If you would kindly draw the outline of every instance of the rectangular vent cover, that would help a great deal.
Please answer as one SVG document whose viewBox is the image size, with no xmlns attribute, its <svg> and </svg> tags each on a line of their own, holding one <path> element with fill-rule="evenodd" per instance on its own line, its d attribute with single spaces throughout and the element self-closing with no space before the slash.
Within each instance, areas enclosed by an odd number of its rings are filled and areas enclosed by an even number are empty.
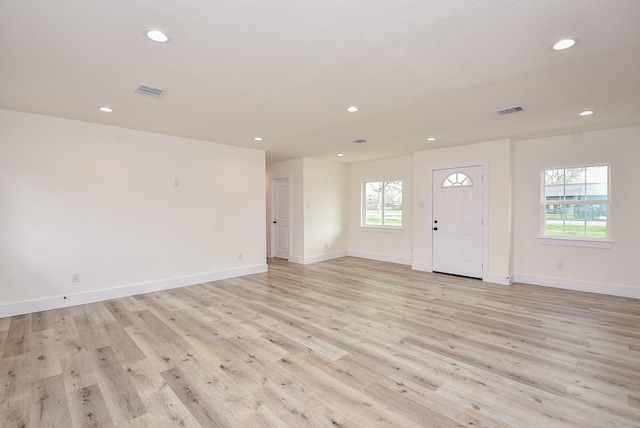
<svg viewBox="0 0 640 428">
<path fill-rule="evenodd" d="M 505 109 L 499 110 L 496 112 L 500 115 L 512 114 L 513 113 L 524 111 L 524 108 L 521 106 L 516 106 L 514 107 L 507 108 Z"/>
<path fill-rule="evenodd" d="M 167 91 L 165 90 L 160 88 L 149 86 L 150 85 L 139 84 L 135 91 L 137 93 L 138 93 L 155 97 L 160 97 Z"/>
</svg>

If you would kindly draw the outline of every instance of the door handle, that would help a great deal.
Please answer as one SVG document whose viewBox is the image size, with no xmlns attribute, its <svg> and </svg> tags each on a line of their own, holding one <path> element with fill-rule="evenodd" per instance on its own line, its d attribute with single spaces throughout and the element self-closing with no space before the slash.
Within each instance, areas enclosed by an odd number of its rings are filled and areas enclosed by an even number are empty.
<svg viewBox="0 0 640 428">
<path fill-rule="evenodd" d="M 438 227 L 434 227 L 433 230 L 436 231 L 438 230 Z"/>
<path fill-rule="evenodd" d="M 273 221 L 273 224 L 276 224 L 277 222 L 278 221 Z"/>
</svg>

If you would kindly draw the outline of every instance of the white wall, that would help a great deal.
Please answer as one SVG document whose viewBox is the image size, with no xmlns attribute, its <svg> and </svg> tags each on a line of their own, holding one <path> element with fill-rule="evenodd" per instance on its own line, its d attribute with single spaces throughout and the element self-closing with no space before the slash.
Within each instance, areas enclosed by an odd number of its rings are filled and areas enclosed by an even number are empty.
<svg viewBox="0 0 640 428">
<path fill-rule="evenodd" d="M 507 285 L 512 279 L 511 271 L 513 251 L 511 247 L 512 238 L 511 217 L 512 196 L 511 181 L 511 142 L 506 139 L 457 147 L 436 149 L 413 153 L 413 187 L 414 191 L 413 208 L 413 245 L 414 249 L 413 268 L 430 272 L 432 268 L 432 240 L 431 236 L 432 206 L 432 170 L 435 169 L 486 163 L 488 169 L 484 181 L 489 180 L 488 191 L 488 233 L 486 245 L 486 263 L 483 280 Z"/>
<path fill-rule="evenodd" d="M 267 181 L 283 177 L 290 177 L 291 205 L 290 229 L 292 245 L 289 260 L 293 262 L 305 264 L 347 255 L 347 245 L 348 239 L 346 223 L 347 219 L 346 198 L 346 166 L 339 163 L 303 158 L 268 164 L 267 169 Z M 272 218 L 267 214 L 267 227 L 270 239 Z M 271 199 L 271 188 L 267 188 L 269 204 Z"/>
<path fill-rule="evenodd" d="M 343 164 L 304 158 L 304 193 L 303 205 L 304 213 L 304 263 L 330 259 L 347 255 L 347 244 L 348 240 L 347 225 L 347 194 L 346 187 L 347 167 Z"/>
<path fill-rule="evenodd" d="M 640 297 L 640 283 L 635 268 L 640 252 L 640 201 L 638 189 L 638 180 L 640 164 L 640 126 L 515 142 L 515 231 L 514 235 L 516 280 L 524 282 L 634 297 Z M 540 210 L 540 179 L 541 169 L 547 167 L 580 165 L 596 163 L 611 163 L 611 235 L 615 242 L 612 248 L 593 248 L 545 245 L 539 238 Z M 556 269 L 556 262 L 562 262 L 563 269 Z"/>
<path fill-rule="evenodd" d="M 640 126 L 510 143 L 506 140 L 418 152 L 414 155 L 349 165 L 304 158 L 268 165 L 265 181 L 264 152 L 71 120 L 0 110 L 0 316 L 21 313 L 213 280 L 266 270 L 265 251 L 270 222 L 268 195 L 272 178 L 289 177 L 291 189 L 292 261 L 307 263 L 348 254 L 406 263 L 422 270 L 431 270 L 431 170 L 484 161 L 488 168 L 489 189 L 488 262 L 486 280 L 504 284 L 508 277 L 524 282 L 635 297 L 640 297 L 640 287 L 634 271 L 640 240 L 640 199 L 636 197 L 637 168 L 640 157 Z M 539 238 L 540 169 L 544 167 L 596 163 L 611 163 L 612 201 L 611 207 L 613 247 L 608 249 L 543 245 Z M 401 178 L 404 184 L 404 229 L 402 234 L 364 232 L 360 230 L 360 187 L 363 180 Z M 71 282 L 71 272 L 80 272 L 80 282 Z M 563 270 L 556 269 L 557 261 L 563 262 Z"/>
<path fill-rule="evenodd" d="M 407 264 L 412 264 L 412 227 L 413 223 L 412 156 L 404 156 L 393 158 L 352 164 L 348 165 L 348 207 L 349 255 L 364 257 L 372 259 Z M 400 178 L 403 182 L 403 225 L 401 233 L 394 233 L 372 229 L 361 228 L 361 201 L 362 185 L 363 181 L 388 180 L 394 180 Z"/>
<path fill-rule="evenodd" d="M 273 219 L 272 214 L 271 200 L 272 196 L 272 181 L 281 178 L 288 178 L 289 182 L 290 196 L 290 216 L 289 221 L 290 245 L 290 253 L 289 260 L 295 260 L 304 258 L 304 222 L 303 199 L 303 158 L 288 160 L 270 164 L 266 166 L 267 178 L 266 182 L 267 188 L 267 209 L 266 213 L 267 243 L 267 251 L 270 252 L 271 245 L 272 223 Z"/>
<path fill-rule="evenodd" d="M 0 316 L 100 299 L 266 270 L 264 218 L 265 206 L 265 179 L 264 152 L 71 120 L 0 110 L 0 285 Z M 80 282 L 71 282 L 71 272 L 80 272 Z"/>
</svg>

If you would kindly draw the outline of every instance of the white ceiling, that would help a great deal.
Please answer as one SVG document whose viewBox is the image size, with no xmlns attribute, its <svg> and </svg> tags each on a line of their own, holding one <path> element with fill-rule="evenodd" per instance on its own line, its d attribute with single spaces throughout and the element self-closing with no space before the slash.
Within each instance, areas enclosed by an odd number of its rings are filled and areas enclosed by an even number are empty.
<svg viewBox="0 0 640 428">
<path fill-rule="evenodd" d="M 342 162 L 353 162 L 408 154 L 418 150 L 506 138 L 521 139 L 640 124 L 640 0 L 268 0 L 106 0 L 0 0 L 0 108 L 50 115 L 266 150 L 269 162 L 304 156 Z M 157 44 L 143 37 L 144 29 L 161 28 L 173 38 L 170 44 Z M 168 90 L 160 99 L 133 93 L 139 82 Z M 549 45 L 566 36 L 580 39 L 578 45 L 566 51 L 553 52 Z M 522 104 L 526 111 L 506 116 L 496 115 L 495 110 Z M 115 110 L 108 115 L 97 111 L 102 104 Z M 356 104 L 361 111 L 350 115 L 345 108 Z M 593 116 L 577 116 L 584 109 L 596 110 Z M 366 144 L 351 144 L 351 140 L 368 139 Z M 431 135 L 438 137 L 436 142 L 425 141 Z"/>
</svg>

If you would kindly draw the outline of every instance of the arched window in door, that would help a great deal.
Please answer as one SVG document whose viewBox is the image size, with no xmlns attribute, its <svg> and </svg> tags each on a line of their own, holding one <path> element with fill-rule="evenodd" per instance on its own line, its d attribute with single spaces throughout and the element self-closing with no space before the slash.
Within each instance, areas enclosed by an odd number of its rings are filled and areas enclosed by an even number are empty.
<svg viewBox="0 0 640 428">
<path fill-rule="evenodd" d="M 455 172 L 447 176 L 443 181 L 441 187 L 456 187 L 469 186 L 473 186 L 473 183 L 470 177 L 463 173 L 459 172 Z"/>
</svg>

